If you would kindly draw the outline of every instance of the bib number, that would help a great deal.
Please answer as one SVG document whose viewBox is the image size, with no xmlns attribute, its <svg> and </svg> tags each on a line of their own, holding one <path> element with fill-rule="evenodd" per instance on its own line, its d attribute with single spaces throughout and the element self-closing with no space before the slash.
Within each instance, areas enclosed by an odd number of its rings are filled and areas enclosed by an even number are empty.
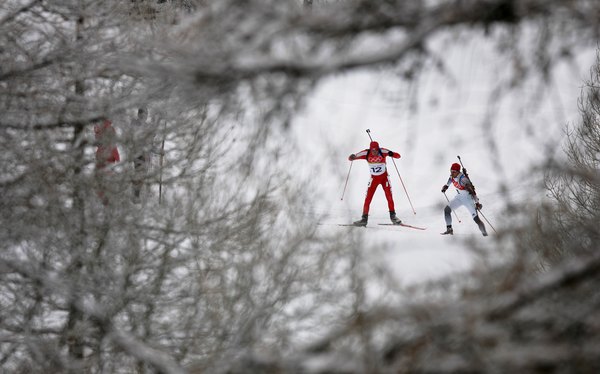
<svg viewBox="0 0 600 374">
<path fill-rule="evenodd" d="M 384 173 L 386 171 L 385 164 L 381 163 L 382 164 L 371 164 L 370 167 L 370 171 L 371 175 L 380 175 Z"/>
</svg>

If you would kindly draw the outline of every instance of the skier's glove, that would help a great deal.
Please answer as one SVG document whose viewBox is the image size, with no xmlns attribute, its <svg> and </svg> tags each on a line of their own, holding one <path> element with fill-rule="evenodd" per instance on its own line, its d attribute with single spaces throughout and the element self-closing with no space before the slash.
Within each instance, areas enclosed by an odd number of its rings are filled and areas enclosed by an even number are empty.
<svg viewBox="0 0 600 374">
<path fill-rule="evenodd" d="M 356 157 L 354 154 L 353 155 L 352 153 L 349 157 L 349 160 L 352 161 L 357 158 Z"/>
<path fill-rule="evenodd" d="M 481 210 L 482 208 L 482 204 L 478 202 L 475 204 L 476 210 Z"/>
<path fill-rule="evenodd" d="M 448 187 L 448 185 L 444 185 L 441 190 L 442 193 L 445 193 L 447 191 Z"/>
<path fill-rule="evenodd" d="M 390 150 L 389 152 L 388 150 L 388 156 L 393 157 L 394 153 L 394 152 Z"/>
</svg>

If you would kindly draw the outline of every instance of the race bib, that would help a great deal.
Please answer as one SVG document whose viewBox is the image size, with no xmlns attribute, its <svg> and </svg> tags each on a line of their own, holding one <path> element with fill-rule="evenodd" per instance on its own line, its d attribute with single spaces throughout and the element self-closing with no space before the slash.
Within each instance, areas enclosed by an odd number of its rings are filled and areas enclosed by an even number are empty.
<svg viewBox="0 0 600 374">
<path fill-rule="evenodd" d="M 375 176 L 380 175 L 386 172 L 386 164 L 384 163 L 369 163 L 370 174 Z"/>
</svg>

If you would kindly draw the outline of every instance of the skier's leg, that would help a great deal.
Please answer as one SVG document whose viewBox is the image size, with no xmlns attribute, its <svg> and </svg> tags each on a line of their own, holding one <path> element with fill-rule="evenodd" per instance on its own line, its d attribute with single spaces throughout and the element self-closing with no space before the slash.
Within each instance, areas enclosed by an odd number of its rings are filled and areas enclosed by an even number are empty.
<svg viewBox="0 0 600 374">
<path fill-rule="evenodd" d="M 389 179 L 386 175 L 385 181 L 382 182 L 382 186 L 384 190 L 385 196 L 387 200 L 388 204 L 388 208 L 390 212 L 395 212 L 395 208 L 392 194 L 391 185 L 389 181 Z"/>
<path fill-rule="evenodd" d="M 369 182 L 367 190 L 364 204 L 363 209 L 363 215 L 368 215 L 370 207 L 370 205 L 376 189 L 378 185 L 377 181 L 372 177 L 371 178 Z"/>
<path fill-rule="evenodd" d="M 386 176 L 385 180 L 382 184 L 386 198 L 388 203 L 388 207 L 390 215 L 390 219 L 392 223 L 397 224 L 402 224 L 401 220 L 397 218 L 395 210 L 392 192 L 391 187 L 391 185 L 389 181 L 389 177 Z"/>
<path fill-rule="evenodd" d="M 446 223 L 446 231 L 441 234 L 443 235 L 453 235 L 452 221 L 451 214 L 451 210 L 450 206 L 447 205 L 444 209 L 444 215 Z"/>
<path fill-rule="evenodd" d="M 451 212 L 457 208 L 461 205 L 461 203 L 459 199 L 459 195 L 458 195 L 454 197 L 444 209 L 444 216 L 447 228 L 445 232 L 441 234 L 447 235 L 446 234 L 454 235 L 453 234 L 452 221 Z"/>
<path fill-rule="evenodd" d="M 447 205 L 444 209 L 444 216 L 447 227 L 452 227 L 452 219 L 451 214 L 452 210 L 451 210 L 450 206 Z"/>
<path fill-rule="evenodd" d="M 468 209 L 468 210 L 472 217 L 474 221 L 478 226 L 483 236 L 487 236 L 488 235 L 484 224 L 479 217 L 472 197 L 469 195 L 461 195 L 461 201 L 463 206 Z"/>
<path fill-rule="evenodd" d="M 488 236 L 485 226 L 483 222 L 477 214 L 474 218 L 475 223 L 477 224 L 483 236 Z"/>
<path fill-rule="evenodd" d="M 471 215 L 473 219 L 477 216 L 477 212 L 475 206 L 475 204 L 471 196 L 467 194 L 461 194 L 460 197 L 461 205 L 462 205 L 468 210 Z"/>
<path fill-rule="evenodd" d="M 364 227 L 368 224 L 368 215 L 370 204 L 372 200 L 375 191 L 377 187 L 376 182 L 375 184 L 372 177 L 368 184 L 365 200 L 363 208 L 362 218 L 360 220 L 353 222 L 354 225 Z"/>
</svg>

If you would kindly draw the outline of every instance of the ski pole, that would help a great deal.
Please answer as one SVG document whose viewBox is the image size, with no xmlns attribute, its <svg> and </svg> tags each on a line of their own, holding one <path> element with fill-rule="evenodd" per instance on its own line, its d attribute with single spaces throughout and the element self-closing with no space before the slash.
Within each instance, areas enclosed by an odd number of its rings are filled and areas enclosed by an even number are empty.
<svg viewBox="0 0 600 374">
<path fill-rule="evenodd" d="M 414 214 L 416 215 L 416 212 L 414 208 L 408 193 L 402 178 L 397 167 L 393 158 L 392 159 L 393 163 L 397 172 L 402 185 L 407 197 L 412 209 Z"/>
<path fill-rule="evenodd" d="M 457 213 L 452 208 L 452 211 L 454 214 L 459 223 L 463 223 L 462 222 L 457 215 Z M 443 192 L 443 193 L 447 200 L 450 205 L 450 201 L 447 196 L 445 192 Z"/>
<path fill-rule="evenodd" d="M 342 201 L 343 199 L 347 185 L 349 179 L 350 173 L 352 166 L 353 162 L 351 160 L 351 162 L 347 176 L 344 187 L 341 199 Z"/>
<path fill-rule="evenodd" d="M 370 133 L 370 129 L 366 129 L 366 131 L 371 141 L 372 143 L 373 141 L 373 140 Z"/>
<path fill-rule="evenodd" d="M 497 232 L 495 228 L 493 226 L 481 211 L 481 210 L 478 209 L 478 211 L 484 219 L 496 234 L 497 234 Z"/>
</svg>

